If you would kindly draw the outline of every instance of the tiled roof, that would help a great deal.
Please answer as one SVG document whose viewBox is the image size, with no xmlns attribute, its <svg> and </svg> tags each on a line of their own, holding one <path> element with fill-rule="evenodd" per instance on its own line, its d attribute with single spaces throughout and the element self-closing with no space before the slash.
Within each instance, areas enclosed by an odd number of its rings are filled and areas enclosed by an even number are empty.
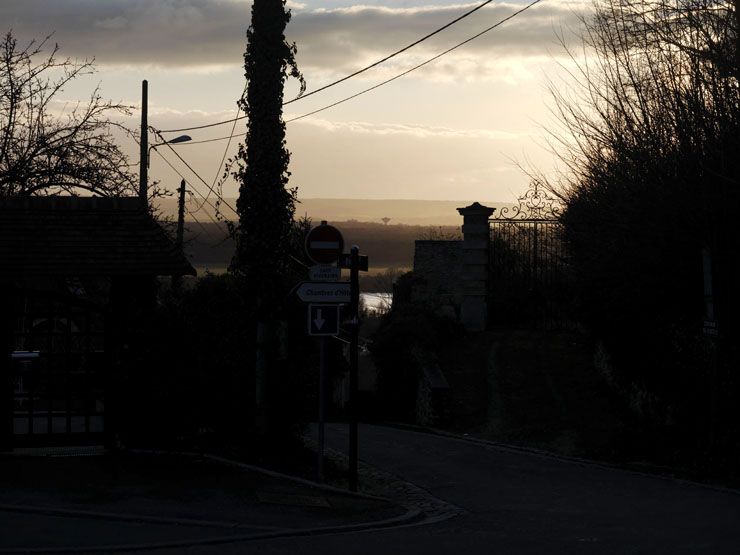
<svg viewBox="0 0 740 555">
<path fill-rule="evenodd" d="M 116 198 L 49 196 L 50 197 L 0 198 L 0 277 L 41 276 L 107 276 L 196 275 L 193 267 L 178 250 L 162 229 L 143 208 L 138 198 Z"/>
</svg>

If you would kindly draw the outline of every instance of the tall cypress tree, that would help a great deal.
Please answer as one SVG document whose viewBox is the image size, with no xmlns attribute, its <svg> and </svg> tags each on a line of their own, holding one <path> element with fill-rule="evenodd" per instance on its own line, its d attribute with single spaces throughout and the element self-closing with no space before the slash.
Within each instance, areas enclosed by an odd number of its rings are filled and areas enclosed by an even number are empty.
<svg viewBox="0 0 740 555">
<path fill-rule="evenodd" d="M 231 269 L 243 278 L 248 301 L 253 307 L 257 316 L 256 391 L 257 425 L 262 432 L 266 432 L 267 396 L 267 374 L 271 366 L 270 339 L 274 334 L 274 316 L 285 295 L 285 278 L 288 274 L 290 240 L 295 208 L 296 189 L 288 187 L 290 154 L 285 145 L 285 126 L 282 116 L 283 91 L 286 78 L 290 75 L 300 80 L 302 94 L 306 86 L 295 62 L 296 46 L 285 41 L 284 30 L 291 17 L 284 0 L 253 0 L 251 25 L 247 32 L 248 43 L 244 58 L 245 76 L 247 80 L 246 95 L 239 100 L 239 105 L 248 118 L 246 142 L 240 145 L 236 159 L 237 169 L 232 173 L 240 185 L 237 207 L 239 224 L 235 231 L 237 249 Z"/>
</svg>

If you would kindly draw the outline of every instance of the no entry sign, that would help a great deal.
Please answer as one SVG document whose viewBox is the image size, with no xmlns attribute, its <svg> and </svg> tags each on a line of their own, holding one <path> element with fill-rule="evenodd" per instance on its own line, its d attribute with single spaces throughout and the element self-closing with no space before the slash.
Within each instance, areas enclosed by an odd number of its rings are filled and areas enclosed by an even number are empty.
<svg viewBox="0 0 740 555">
<path fill-rule="evenodd" d="M 344 241 L 342 235 L 338 229 L 322 221 L 322 224 L 312 229 L 307 235 L 305 248 L 308 257 L 316 264 L 331 264 L 337 261 L 344 248 Z"/>
</svg>

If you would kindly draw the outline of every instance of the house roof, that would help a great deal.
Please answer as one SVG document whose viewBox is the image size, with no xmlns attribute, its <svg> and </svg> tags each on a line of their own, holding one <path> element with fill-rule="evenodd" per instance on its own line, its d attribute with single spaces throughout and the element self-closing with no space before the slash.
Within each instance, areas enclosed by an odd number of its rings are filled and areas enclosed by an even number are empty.
<svg viewBox="0 0 740 555">
<path fill-rule="evenodd" d="M 135 197 L 114 198 L 56 196 L 43 197 L 9 198 L 0 199 L 0 277 L 43 276 L 134 276 L 157 275 L 196 275 L 195 270 Z"/>
</svg>

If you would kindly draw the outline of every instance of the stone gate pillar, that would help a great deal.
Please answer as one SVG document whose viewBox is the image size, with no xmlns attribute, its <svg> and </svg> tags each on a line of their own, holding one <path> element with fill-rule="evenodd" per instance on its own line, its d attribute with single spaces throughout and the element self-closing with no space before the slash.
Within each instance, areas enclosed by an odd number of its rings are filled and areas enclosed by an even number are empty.
<svg viewBox="0 0 740 555">
<path fill-rule="evenodd" d="M 460 313 L 460 319 L 463 325 L 470 331 L 482 331 L 486 329 L 487 321 L 487 305 L 486 301 L 489 271 L 489 252 L 490 244 L 488 220 L 495 210 L 475 202 L 469 206 L 456 209 L 463 217 L 463 261 L 461 285 L 462 298 Z"/>
</svg>

